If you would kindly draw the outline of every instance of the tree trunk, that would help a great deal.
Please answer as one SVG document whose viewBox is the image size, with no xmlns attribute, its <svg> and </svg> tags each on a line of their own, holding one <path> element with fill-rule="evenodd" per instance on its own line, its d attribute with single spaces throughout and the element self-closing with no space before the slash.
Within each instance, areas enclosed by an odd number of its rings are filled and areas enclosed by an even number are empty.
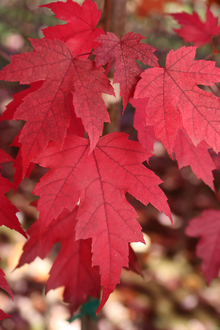
<svg viewBox="0 0 220 330">
<path fill-rule="evenodd" d="M 96 330 L 98 329 L 97 325 L 97 321 L 95 320 L 90 316 L 86 316 L 88 315 L 84 316 L 83 316 L 81 320 L 81 330 Z"/>
<path fill-rule="evenodd" d="M 105 31 L 109 31 L 115 33 L 120 39 L 123 37 L 125 30 L 126 12 L 126 8 L 127 0 L 106 0 L 104 6 L 104 27 Z"/>
<path fill-rule="evenodd" d="M 115 34 L 121 39 L 124 36 L 125 32 L 126 12 L 126 8 L 127 0 L 105 0 L 104 6 L 103 19 L 103 26 L 105 31 L 113 32 Z M 105 126 L 104 135 L 115 131 L 120 131 L 120 122 L 121 102 L 121 98 L 118 102 L 110 104 L 108 108 L 109 113 L 111 121 L 111 124 L 106 124 Z M 109 72 L 109 78 L 113 77 L 112 71 Z"/>
<path fill-rule="evenodd" d="M 103 8 L 103 27 L 105 31 L 113 32 L 121 39 L 125 32 L 126 10 L 126 6 L 127 0 L 105 0 L 103 5 L 103 0 L 95 0 L 99 9 Z M 121 107 L 121 99 L 119 102 L 111 104 L 108 109 L 111 120 L 111 124 L 106 124 L 104 131 L 104 135 L 115 131 L 119 131 L 119 122 Z M 97 330 L 97 323 L 92 317 L 88 316 L 82 316 L 81 330 Z M 110 70 L 109 77 L 112 78 L 112 73 Z"/>
</svg>

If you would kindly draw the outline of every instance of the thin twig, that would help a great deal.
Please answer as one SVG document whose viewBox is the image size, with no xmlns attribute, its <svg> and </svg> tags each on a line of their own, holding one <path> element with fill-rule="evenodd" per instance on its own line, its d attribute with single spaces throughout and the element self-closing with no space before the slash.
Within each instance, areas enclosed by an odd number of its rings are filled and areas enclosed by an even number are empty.
<svg viewBox="0 0 220 330">
<path fill-rule="evenodd" d="M 6 60 L 6 61 L 10 63 L 11 61 L 11 57 L 4 51 L 0 49 L 0 56 Z"/>
</svg>

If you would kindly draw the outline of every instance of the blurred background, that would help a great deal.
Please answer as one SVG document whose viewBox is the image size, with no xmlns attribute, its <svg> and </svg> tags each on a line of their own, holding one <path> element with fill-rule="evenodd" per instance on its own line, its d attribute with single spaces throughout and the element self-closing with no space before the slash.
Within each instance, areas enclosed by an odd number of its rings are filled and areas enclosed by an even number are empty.
<svg viewBox="0 0 220 330">
<path fill-rule="evenodd" d="M 203 209 L 210 208 L 220 209 L 220 205 L 213 191 L 194 175 L 189 166 L 179 170 L 176 162 L 170 159 L 160 143 L 156 143 L 148 165 L 164 181 L 161 186 L 168 198 L 173 215 L 173 227 L 167 218 L 150 205 L 144 206 L 128 194 L 127 199 L 135 208 L 139 216 L 138 220 L 143 228 L 146 245 L 136 243 L 132 245 L 138 257 L 143 273 L 143 277 L 123 269 L 120 283 L 94 322 L 97 301 L 92 300 L 76 313 L 77 318 L 71 322 L 68 306 L 62 302 L 63 287 L 45 294 L 45 283 L 48 277 L 48 273 L 59 249 L 59 245 L 55 246 L 45 260 L 37 258 L 34 262 L 14 271 L 20 257 L 25 239 L 18 233 L 3 226 L 0 229 L 0 265 L 14 294 L 14 301 L 0 288 L 0 307 L 13 318 L 3 320 L 0 324 L 0 330 L 65 330 L 69 329 L 132 330 L 220 330 L 220 282 L 217 278 L 208 287 L 201 272 L 200 261 L 196 256 L 195 249 L 198 240 L 185 236 L 185 229 L 190 219 L 200 214 Z M 172 29 L 179 27 L 169 14 L 184 11 L 190 13 L 195 9 L 204 19 L 207 2 L 200 0 L 127 0 L 126 32 L 133 31 L 147 37 L 147 42 L 158 50 L 154 53 L 159 57 L 160 66 L 164 65 L 167 53 L 171 50 L 186 45 Z M 0 69 L 10 62 L 10 55 L 32 51 L 28 38 L 43 38 L 42 29 L 48 26 L 64 23 L 57 20 L 47 8 L 38 8 L 38 6 L 51 2 L 42 0 L 0 0 Z M 29 204 L 37 199 L 32 193 L 34 187 L 46 170 L 36 165 L 29 178 L 25 178 L 14 195 L 12 191 L 6 194 L 19 211 L 18 216 L 24 229 L 28 229 L 38 216 L 35 207 Z M 15 158 L 18 150 L 10 145 L 24 123 L 13 121 L 1 121 L 0 126 L 0 147 Z M 0 82 L 0 113 L 2 113 L 14 94 L 25 88 L 17 83 Z M 119 130 L 128 133 L 131 139 L 137 139 L 137 134 L 133 126 L 134 109 L 129 105 L 123 116 L 119 115 Z M 209 44 L 197 49 L 197 59 L 212 59 L 220 66 L 220 54 L 212 55 L 212 48 Z M 220 183 L 220 158 L 211 151 L 217 168 L 213 173 L 216 190 L 219 193 Z M 3 164 L 3 175 L 12 181 L 14 172 L 13 163 Z M 209 0 L 208 4 L 215 16 L 220 17 L 220 4 L 218 0 Z M 214 37 L 215 48 L 220 51 L 220 37 Z M 97 0 L 98 7 L 103 10 L 105 1 Z M 109 106 L 116 101 L 110 99 L 105 100 Z M 100 28 L 104 24 L 102 17 Z"/>
</svg>

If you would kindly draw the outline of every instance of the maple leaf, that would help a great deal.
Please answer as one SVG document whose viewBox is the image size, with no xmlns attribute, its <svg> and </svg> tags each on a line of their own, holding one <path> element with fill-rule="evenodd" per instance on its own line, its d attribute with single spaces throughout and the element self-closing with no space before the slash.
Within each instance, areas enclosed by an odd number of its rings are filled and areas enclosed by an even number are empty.
<svg viewBox="0 0 220 330">
<path fill-rule="evenodd" d="M 34 160 L 43 166 L 51 168 L 48 172 L 35 187 L 34 193 L 40 196 L 38 207 L 40 214 L 39 220 L 42 234 L 52 220 L 57 217 L 65 207 L 71 211 L 80 198 L 79 210 L 77 215 L 78 221 L 76 227 L 76 239 L 83 239 L 92 238 L 92 265 L 100 266 L 101 282 L 103 289 L 102 301 L 98 310 L 100 310 L 119 281 L 122 267 L 128 267 L 128 242 L 143 241 L 140 226 L 136 221 L 137 214 L 125 198 L 125 193 L 128 192 L 145 204 L 151 203 L 161 211 L 169 215 L 170 213 L 165 196 L 158 186 L 161 182 L 155 174 L 141 164 L 146 158 L 145 152 L 139 143 L 127 140 L 126 134 L 116 132 L 102 137 L 94 151 L 89 156 L 89 140 L 68 134 L 61 150 L 53 142 Z"/>
<path fill-rule="evenodd" d="M 46 229 L 40 240 L 39 239 L 39 220 L 35 221 L 31 227 L 27 231 L 29 238 L 23 247 L 23 252 L 16 267 L 17 268 L 21 267 L 26 263 L 31 263 L 37 256 L 43 259 L 45 258 L 55 243 L 65 240 L 69 236 L 73 233 L 69 229 L 72 228 L 71 219 L 75 217 L 77 210 L 76 206 L 71 213 L 65 209 L 63 211 L 57 219 L 53 220 L 49 226 Z"/>
<path fill-rule="evenodd" d="M 7 318 L 8 318 L 12 317 L 6 313 L 2 310 L 0 308 L 0 321 L 1 321 Z"/>
<path fill-rule="evenodd" d="M 19 151 L 16 157 L 14 166 L 13 166 L 15 169 L 14 180 L 15 188 L 19 186 L 21 183 L 23 179 L 23 171 L 22 160 L 21 149 L 19 149 Z M 25 176 L 27 178 L 29 178 L 30 175 L 35 165 L 35 164 L 31 162 L 28 167 Z M 16 192 L 16 189 L 15 190 Z"/>
<path fill-rule="evenodd" d="M 99 46 L 99 43 L 95 40 L 99 35 L 105 32 L 99 28 L 95 28 L 99 21 L 101 16 L 101 11 L 97 9 L 96 3 L 91 0 L 85 0 L 81 6 L 77 3 L 71 0 L 67 0 L 66 2 L 59 1 L 41 6 L 42 7 L 48 7 L 55 13 L 57 18 L 67 21 L 67 24 L 63 25 L 59 25 L 52 27 L 48 27 L 43 30 L 45 37 L 52 40 L 57 39 L 64 41 L 68 46 L 71 51 L 72 55 L 78 55 L 89 52 Z"/>
<path fill-rule="evenodd" d="M 50 276 L 47 282 L 46 292 L 61 286 L 65 286 L 64 295 L 64 301 L 69 303 L 72 312 L 76 311 L 79 306 L 87 301 L 89 295 L 99 299 L 100 295 L 100 278 L 98 266 L 92 267 L 91 264 L 92 255 L 91 250 L 91 239 L 75 241 L 75 235 L 74 235 L 62 242 L 61 250 L 50 271 Z"/>
<path fill-rule="evenodd" d="M 85 131 L 84 126 L 83 126 L 81 118 L 77 117 L 75 111 L 74 107 L 72 103 L 72 102 L 71 98 L 69 101 L 70 119 L 70 123 L 68 129 L 68 133 L 74 134 L 81 137 L 84 137 Z"/>
<path fill-rule="evenodd" d="M 213 163 L 214 163 L 216 168 L 219 170 L 220 168 L 220 153 L 216 154 L 218 153 L 215 153 L 211 148 L 210 153 L 210 154 L 212 158 Z"/>
<path fill-rule="evenodd" d="M 16 216 L 16 214 L 18 211 L 10 202 L 6 196 L 4 194 L 13 188 L 13 184 L 9 181 L 1 176 L 0 177 L 0 192 L 1 196 L 0 203 L 0 226 L 4 225 L 11 229 L 13 229 L 17 231 L 23 235 L 23 236 L 27 237 L 26 234 L 21 227 L 21 226 Z M 4 277 L 5 276 L 4 272 L 0 269 L 0 287 L 9 293 L 13 300 L 13 295 L 10 288 L 7 283 Z M 0 163 L 10 162 L 12 161 L 13 163 L 13 159 L 7 154 L 2 150 L 0 148 Z M 0 310 L 0 321 L 11 316 L 7 314 L 2 310 Z"/>
<path fill-rule="evenodd" d="M 172 154 L 172 150 L 178 129 L 184 127 L 195 145 L 204 140 L 215 150 L 220 150 L 220 129 L 219 125 L 220 117 L 219 104 L 220 106 L 219 98 L 208 92 L 202 90 L 196 85 L 214 85 L 215 82 L 220 81 L 220 69 L 215 67 L 215 63 L 210 61 L 198 60 L 194 61 L 196 47 L 182 47 L 175 51 L 172 50 L 168 53 L 165 68 L 151 68 L 144 71 L 141 75 L 142 79 L 138 82 L 135 93 L 134 98 L 140 98 L 149 97 L 146 107 L 146 125 L 154 125 L 154 130 L 157 138 L 160 139 L 169 154 Z"/>
<path fill-rule="evenodd" d="M 62 243 L 61 249 L 50 271 L 50 276 L 47 282 L 47 292 L 60 286 L 65 286 L 64 296 L 64 300 L 70 304 L 71 310 L 73 313 L 81 304 L 85 303 L 89 295 L 93 296 L 99 299 L 100 295 L 100 279 L 98 267 L 91 267 L 91 261 L 92 257 L 91 250 L 91 239 L 75 241 L 75 234 L 76 216 L 78 208 L 77 205 L 71 213 L 65 209 L 63 211 L 57 219 L 52 221 L 50 225 L 46 229 L 40 241 L 39 238 L 39 221 L 36 221 L 27 231 L 29 238 L 23 247 L 23 252 L 16 268 L 23 266 L 26 263 L 31 263 L 37 256 L 44 259 L 51 249 L 54 244 L 58 242 Z M 129 269 L 141 275 L 142 275 L 137 259 L 136 255 L 130 246 L 129 249 Z"/>
<path fill-rule="evenodd" d="M 139 264 L 138 259 L 136 254 L 130 245 L 129 246 L 129 267 L 125 267 L 125 269 L 130 270 L 143 277 L 143 274 Z"/>
<path fill-rule="evenodd" d="M 191 15 L 187 13 L 181 13 L 171 14 L 172 17 L 177 20 L 179 24 L 183 26 L 182 28 L 178 29 L 173 29 L 177 34 L 187 42 L 193 42 L 195 46 L 202 46 L 205 44 L 210 42 L 213 36 L 216 36 L 220 34 L 220 26 L 218 26 L 218 18 L 214 16 L 207 6 L 206 15 L 206 21 L 202 22 L 197 13 L 195 12 Z"/>
<path fill-rule="evenodd" d="M 8 120 L 12 120 L 16 111 L 16 110 L 23 102 L 24 98 L 28 95 L 32 93 L 42 86 L 43 82 L 44 81 L 36 81 L 38 82 L 31 83 L 29 88 L 26 89 L 21 91 L 13 96 L 13 100 L 9 103 L 0 118 L 0 121 Z M 16 157 L 16 159 L 13 167 L 15 168 L 14 181 L 15 186 L 18 187 L 18 185 L 22 182 L 23 176 L 22 156 L 21 153 L 21 143 L 19 143 L 19 135 L 21 134 L 18 134 L 11 145 L 16 146 L 14 147 L 19 147 L 19 151 Z M 35 164 L 31 163 L 30 163 L 27 169 L 26 173 L 26 177 L 30 177 L 29 176 Z"/>
<path fill-rule="evenodd" d="M 11 229 L 13 229 L 17 231 L 23 235 L 25 237 L 27 237 L 26 234 L 22 228 L 18 219 L 16 216 L 16 214 L 18 211 L 15 206 L 11 204 L 9 200 L 5 195 L 8 191 L 14 188 L 14 185 L 8 180 L 0 175 L 0 193 L 1 197 L 0 202 L 0 226 L 4 225 Z M 0 148 L 0 163 L 2 163 L 14 161 L 11 157 L 2 150 Z"/>
<path fill-rule="evenodd" d="M 16 111 L 17 108 L 22 104 L 25 97 L 29 94 L 35 91 L 42 86 L 43 82 L 44 81 L 36 81 L 38 82 L 31 83 L 29 88 L 23 90 L 17 93 L 13 96 L 13 100 L 9 103 L 0 118 L 0 121 L 7 120 L 12 120 Z"/>
<path fill-rule="evenodd" d="M 98 267 L 91 267 L 91 260 L 92 256 L 91 251 L 91 239 L 87 240 L 81 240 L 75 241 L 75 234 L 76 216 L 78 208 L 76 206 L 71 213 L 65 209 L 61 214 L 58 219 L 54 220 L 46 229 L 40 241 L 39 240 L 39 221 L 37 221 L 31 226 L 27 232 L 30 237 L 23 247 L 23 252 L 18 263 L 17 267 L 20 267 L 26 263 L 31 263 L 38 255 L 41 259 L 45 258 L 55 243 L 61 242 L 61 249 L 50 271 L 50 276 L 47 282 L 47 287 L 46 292 L 61 286 L 65 286 L 64 295 L 64 301 L 69 302 L 73 313 L 81 304 L 85 303 L 89 295 L 93 296 L 99 299 L 100 295 L 100 277 Z"/>
<path fill-rule="evenodd" d="M 97 65 L 100 66 L 105 64 L 111 61 L 115 58 L 115 67 L 114 78 L 113 83 L 120 83 L 120 94 L 123 98 L 123 108 L 124 110 L 129 100 L 133 95 L 135 87 L 139 79 L 139 76 L 142 71 L 136 60 L 138 60 L 153 67 L 158 66 L 158 58 L 152 53 L 156 50 L 154 48 L 146 44 L 140 42 L 144 37 L 139 34 L 135 34 L 132 32 L 126 34 L 121 40 L 113 33 L 107 31 L 107 34 L 99 36 L 96 40 L 102 45 L 93 52 L 96 56 L 95 60 Z"/>
<path fill-rule="evenodd" d="M 93 150 L 102 132 L 104 121 L 109 122 L 109 116 L 102 98 L 101 93 L 115 94 L 108 79 L 101 68 L 97 69 L 92 61 L 88 59 L 77 59 L 73 58 L 66 44 L 62 41 L 45 39 L 41 40 L 33 39 L 32 42 L 35 52 L 31 53 L 24 53 L 20 55 L 14 55 L 11 63 L 0 72 L 0 79 L 15 81 L 19 80 L 23 84 L 28 84 L 37 81 L 44 81 L 43 85 L 34 92 L 26 96 L 23 103 L 18 107 L 12 119 L 21 119 L 27 121 L 21 133 L 19 141 L 22 143 L 23 173 L 25 173 L 28 165 L 32 158 L 45 148 L 50 140 L 62 144 L 66 135 L 67 129 L 70 123 L 69 98 L 73 97 L 74 108 L 77 116 L 81 118 L 91 140 L 90 150 Z"/>
<path fill-rule="evenodd" d="M 1 268 L 0 270 L 0 288 L 1 288 L 7 292 L 8 292 L 8 293 L 11 297 L 13 300 L 13 295 L 11 290 L 7 282 L 4 277 L 5 275 Z M 11 316 L 7 314 L 2 310 L 0 308 L 0 321 L 6 318 L 10 318 Z"/>
<path fill-rule="evenodd" d="M 89 296 L 92 296 L 98 299 L 100 298 L 100 278 L 98 266 L 92 267 L 91 239 L 81 240 L 75 240 L 75 231 L 76 217 L 75 219 L 75 223 L 71 222 L 72 229 L 72 235 L 62 241 L 61 249 L 50 271 L 50 276 L 47 282 L 46 292 L 61 286 L 65 286 L 64 295 L 64 301 L 69 303 L 72 313 L 82 304 L 86 302 Z"/>
<path fill-rule="evenodd" d="M 157 140 L 155 135 L 153 126 L 150 126 L 146 125 L 146 121 L 145 119 L 146 115 L 145 111 L 146 109 L 146 105 L 148 102 L 149 98 L 145 98 L 141 99 L 134 99 L 130 100 L 131 105 L 136 108 L 134 116 L 134 120 L 133 125 L 136 130 L 137 130 L 138 134 L 138 140 L 146 150 L 148 154 L 148 158 L 152 156 L 152 152 L 154 148 L 154 144 Z"/>
<path fill-rule="evenodd" d="M 64 286 L 65 288 L 63 296 L 64 296 L 64 301 L 70 304 L 70 308 L 73 314 L 79 306 L 87 301 L 89 295 L 98 299 L 100 298 L 100 281 L 99 270 L 97 266 L 92 267 L 91 264 L 92 255 L 91 250 L 91 246 L 92 240 L 90 239 L 75 241 L 75 232 L 73 231 L 70 237 L 62 241 L 61 249 L 50 271 L 50 276 L 47 282 L 46 292 L 52 289 L 56 289 L 57 287 Z M 141 271 L 135 254 L 131 247 L 129 249 L 129 269 L 141 275 Z M 70 226 L 74 226 L 73 221 L 72 221 Z"/>
<path fill-rule="evenodd" d="M 214 278 L 218 276 L 220 265 L 220 234 L 219 236 L 220 230 L 220 210 L 204 210 L 201 215 L 191 220 L 186 230 L 186 235 L 196 237 L 202 237 L 197 245 L 196 250 L 197 256 L 202 259 L 202 270 L 206 279 L 207 283 L 210 283 Z"/>
<path fill-rule="evenodd" d="M 15 187 L 14 191 L 16 192 L 16 190 L 22 181 L 23 179 L 23 170 L 22 161 L 21 146 L 22 146 L 19 140 L 20 132 L 15 138 L 12 144 L 10 145 L 19 148 L 16 158 L 14 161 L 14 163 L 13 167 L 15 168 L 14 179 L 14 183 Z M 29 177 L 35 165 L 34 163 L 30 162 L 25 175 L 27 179 Z"/>
<path fill-rule="evenodd" d="M 178 163 L 179 168 L 190 165 L 192 170 L 197 177 L 201 179 L 214 190 L 213 179 L 212 171 L 216 168 L 208 151 L 209 147 L 205 141 L 200 142 L 196 148 L 186 133 L 185 129 L 183 129 L 178 131 L 176 139 L 173 150 L 175 153 L 175 157 Z"/>
</svg>

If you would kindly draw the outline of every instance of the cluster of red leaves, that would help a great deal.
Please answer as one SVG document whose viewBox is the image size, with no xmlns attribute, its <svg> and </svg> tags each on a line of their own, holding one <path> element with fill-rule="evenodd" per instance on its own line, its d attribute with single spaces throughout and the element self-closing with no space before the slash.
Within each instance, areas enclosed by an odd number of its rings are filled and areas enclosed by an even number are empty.
<svg viewBox="0 0 220 330">
<path fill-rule="evenodd" d="M 34 52 L 12 56 L 12 62 L 1 71 L 0 78 L 9 81 L 18 81 L 22 84 L 30 84 L 29 88 L 17 94 L 2 116 L 1 120 L 15 119 L 27 121 L 13 144 L 20 148 L 15 163 L 15 187 L 29 174 L 35 163 L 49 169 L 32 191 L 39 197 L 38 205 L 39 219 L 27 232 L 29 239 L 25 245 L 18 266 L 32 262 L 37 256 L 44 258 L 55 243 L 61 242 L 61 249 L 51 269 L 46 291 L 61 286 L 65 287 L 64 300 L 69 303 L 73 312 L 85 301 L 89 295 L 99 298 L 101 285 L 103 289 L 99 312 L 119 281 L 122 267 L 140 273 L 135 255 L 128 243 L 137 241 L 144 242 L 136 212 L 124 197 L 127 192 L 146 205 L 150 203 L 170 217 L 170 212 L 166 197 L 159 187 L 161 180 L 143 164 L 152 154 L 154 142 L 160 140 L 170 155 L 174 154 L 180 168 L 189 164 L 195 174 L 213 189 L 212 169 L 216 168 L 208 151 L 211 146 L 216 152 L 220 152 L 220 115 L 219 98 L 211 93 L 201 89 L 198 85 L 211 86 L 220 81 L 220 71 L 212 61 L 194 60 L 197 47 L 184 47 L 168 53 L 165 68 L 160 67 L 153 47 L 141 42 L 144 36 L 128 32 L 120 41 L 116 35 L 95 28 L 101 16 L 93 0 L 85 0 L 82 7 L 71 0 L 46 5 L 61 19 L 65 20 L 67 24 L 43 29 L 45 38 L 31 40 Z M 109 122 L 109 116 L 101 93 L 115 95 L 103 65 L 110 66 L 114 60 L 115 64 L 114 82 L 119 82 L 124 109 L 129 101 L 136 109 L 134 126 L 138 132 L 139 143 L 129 140 L 126 134 L 116 132 L 101 137 L 104 122 Z M 194 30 L 201 30 L 190 40 L 199 45 L 210 41 L 210 37 L 219 33 L 216 19 L 207 9 L 207 21 L 203 23 L 187 14 L 172 15 L 184 26 L 179 33 L 183 38 L 194 23 Z M 10 203 L 4 195 L 13 185 L 1 176 L 2 198 L 0 224 L 16 230 L 26 236 L 15 215 L 17 211 L 13 206 L 7 207 Z M 207 264 L 211 260 L 204 254 L 207 244 L 205 240 L 201 243 L 200 256 L 204 258 L 204 272 L 208 280 L 216 276 L 220 261 L 217 255 L 210 271 Z M 208 235 L 204 225 L 196 232 L 198 217 L 187 230 L 190 235 Z M 1 152 L 1 162 L 12 161 L 11 157 Z M 1 274 L 0 285 L 12 294 Z M 149 66 L 143 73 L 136 59 Z M 93 49 L 94 60 L 88 58 Z M 83 138 L 85 131 L 90 139 Z M 217 214 L 213 214 L 213 219 L 217 220 Z"/>
</svg>

